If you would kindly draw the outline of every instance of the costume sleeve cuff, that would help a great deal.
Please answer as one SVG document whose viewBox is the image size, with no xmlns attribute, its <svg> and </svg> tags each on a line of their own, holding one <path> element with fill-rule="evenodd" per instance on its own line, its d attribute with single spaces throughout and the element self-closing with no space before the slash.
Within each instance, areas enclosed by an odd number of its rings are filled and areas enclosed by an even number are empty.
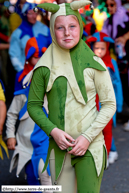
<svg viewBox="0 0 129 193">
<path fill-rule="evenodd" d="M 7 139 L 10 138 L 15 138 L 15 136 L 14 132 L 11 131 L 10 128 L 7 128 L 6 131 L 6 135 Z"/>
<path fill-rule="evenodd" d="M 81 135 L 87 139 L 91 144 L 92 140 L 92 139 L 84 133 L 82 134 Z"/>
<path fill-rule="evenodd" d="M 52 137 L 50 133 L 51 133 L 51 132 L 54 128 L 58 128 L 56 127 L 58 126 L 54 125 L 51 127 L 50 128 L 48 131 L 45 131 L 47 135 L 51 138 Z"/>
</svg>

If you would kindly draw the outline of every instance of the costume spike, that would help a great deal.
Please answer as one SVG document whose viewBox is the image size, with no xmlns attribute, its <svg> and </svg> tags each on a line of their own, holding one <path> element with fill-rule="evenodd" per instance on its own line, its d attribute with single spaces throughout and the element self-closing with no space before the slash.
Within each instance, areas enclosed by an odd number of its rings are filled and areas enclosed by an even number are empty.
<svg viewBox="0 0 129 193">
<path fill-rule="evenodd" d="M 71 3 L 70 4 L 71 9 L 73 10 L 77 10 L 87 5 L 91 4 L 91 9 L 93 9 L 93 6 L 91 1 L 87 0 L 83 0 L 79 1 L 75 1 Z"/>
<path fill-rule="evenodd" d="M 56 4 L 48 3 L 41 3 L 43 4 L 38 4 L 37 7 L 41 8 L 52 13 L 55 13 L 59 10 L 60 6 Z"/>
</svg>

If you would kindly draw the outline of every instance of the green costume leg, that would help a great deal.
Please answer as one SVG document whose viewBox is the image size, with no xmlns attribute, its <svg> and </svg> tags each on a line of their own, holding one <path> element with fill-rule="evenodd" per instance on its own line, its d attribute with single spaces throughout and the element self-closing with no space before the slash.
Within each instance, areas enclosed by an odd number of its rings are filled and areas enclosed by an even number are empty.
<svg viewBox="0 0 129 193">
<path fill-rule="evenodd" d="M 77 180 L 77 185 L 78 193 L 98 193 L 100 192 L 100 188 L 103 174 L 105 165 L 105 150 L 104 148 L 103 164 L 101 172 L 98 178 L 97 174 L 93 158 L 90 152 L 88 150 L 85 156 L 83 157 L 74 165 L 75 169 L 76 176 Z"/>
<path fill-rule="evenodd" d="M 93 158 L 90 152 L 88 151 L 87 151 L 85 156 L 81 157 L 75 157 L 77 158 L 74 163 L 75 163 L 74 168 L 71 164 L 71 155 L 67 154 L 65 160 L 64 159 L 64 164 L 60 175 L 57 181 L 57 185 L 61 185 L 62 187 L 62 193 L 99 193 L 102 179 L 103 174 L 105 166 L 105 147 L 104 149 L 103 164 L 101 172 L 98 178 L 97 174 Z M 53 149 L 50 156 L 50 167 L 52 180 L 52 184 L 54 184 L 55 180 L 55 157 Z M 76 184 L 76 180 L 77 178 L 77 182 Z M 76 177 L 75 175 L 76 173 Z M 78 188 L 78 192 L 77 190 Z"/>
</svg>

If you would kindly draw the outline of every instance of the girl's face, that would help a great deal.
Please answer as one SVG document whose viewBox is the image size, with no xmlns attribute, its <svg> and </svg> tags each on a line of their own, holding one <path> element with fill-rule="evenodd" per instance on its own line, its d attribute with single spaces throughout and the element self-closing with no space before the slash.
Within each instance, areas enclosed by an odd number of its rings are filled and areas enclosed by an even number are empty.
<svg viewBox="0 0 129 193">
<path fill-rule="evenodd" d="M 35 66 L 38 61 L 40 58 L 37 58 L 33 56 L 30 58 L 30 64 L 34 66 Z"/>
<path fill-rule="evenodd" d="M 76 16 L 69 15 L 67 16 L 58 16 L 56 19 L 54 28 L 56 40 L 59 46 L 66 49 L 70 49 L 74 47 L 79 41 L 80 37 L 80 26 L 77 18 L 76 17 Z"/>
<path fill-rule="evenodd" d="M 93 47 L 93 51 L 98 57 L 103 58 L 105 55 L 107 50 L 107 46 L 106 42 L 95 42 Z"/>
<path fill-rule="evenodd" d="M 117 8 L 116 3 L 114 0 L 106 0 L 106 6 L 108 10 L 108 12 L 112 15 L 116 12 Z"/>
</svg>

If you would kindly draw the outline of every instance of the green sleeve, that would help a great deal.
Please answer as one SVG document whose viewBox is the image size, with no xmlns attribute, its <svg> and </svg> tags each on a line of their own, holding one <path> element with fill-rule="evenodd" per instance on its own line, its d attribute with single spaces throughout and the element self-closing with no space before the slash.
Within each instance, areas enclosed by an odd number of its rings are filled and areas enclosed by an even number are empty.
<svg viewBox="0 0 129 193">
<path fill-rule="evenodd" d="M 42 109 L 44 101 L 44 97 L 47 85 L 49 79 L 50 73 L 49 69 L 45 67 L 38 67 L 34 72 L 30 86 L 29 94 L 28 99 L 27 109 L 30 116 L 33 120 L 41 129 L 45 131 L 45 133 L 49 136 L 53 128 L 58 127 L 52 123 L 46 116 Z"/>
</svg>

